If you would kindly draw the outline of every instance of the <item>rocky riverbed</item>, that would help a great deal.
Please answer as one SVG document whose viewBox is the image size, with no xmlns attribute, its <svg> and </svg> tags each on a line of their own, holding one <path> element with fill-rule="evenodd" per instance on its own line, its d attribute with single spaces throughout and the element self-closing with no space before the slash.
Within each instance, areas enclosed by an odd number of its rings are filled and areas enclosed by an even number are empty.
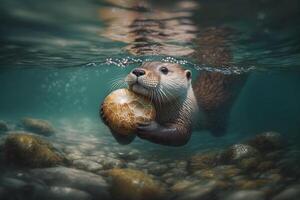
<svg viewBox="0 0 300 200">
<path fill-rule="evenodd" d="M 204 200 L 295 200 L 300 198 L 300 177 L 299 154 L 297 149 L 290 145 L 288 140 L 279 133 L 273 132 L 266 132 L 258 134 L 249 139 L 219 148 L 196 151 L 185 156 L 174 156 L 148 155 L 140 148 L 136 148 L 132 145 L 122 146 L 112 141 L 110 134 L 99 136 L 88 133 L 92 131 L 85 126 L 75 129 L 69 123 L 59 127 L 54 127 L 50 121 L 26 117 L 17 122 L 0 121 L 0 199 L 53 200 L 78 200 L 95 199 L 107 200 L 111 199 L 130 200 L 146 199 Z"/>
</svg>

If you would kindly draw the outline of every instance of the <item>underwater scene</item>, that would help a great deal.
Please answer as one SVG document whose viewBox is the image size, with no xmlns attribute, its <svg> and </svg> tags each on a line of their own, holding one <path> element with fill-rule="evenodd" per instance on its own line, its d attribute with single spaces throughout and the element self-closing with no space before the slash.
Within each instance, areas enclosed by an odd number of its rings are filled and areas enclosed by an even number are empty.
<svg viewBox="0 0 300 200">
<path fill-rule="evenodd" d="M 0 8 L 0 200 L 296 200 L 300 199 L 300 3 L 296 0 L 159 0 L 1 0 Z"/>
</svg>

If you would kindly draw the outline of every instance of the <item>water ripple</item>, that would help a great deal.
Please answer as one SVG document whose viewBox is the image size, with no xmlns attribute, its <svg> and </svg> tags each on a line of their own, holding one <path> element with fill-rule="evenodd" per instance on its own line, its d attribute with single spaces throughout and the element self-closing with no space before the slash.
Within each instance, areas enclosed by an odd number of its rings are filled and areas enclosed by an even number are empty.
<svg viewBox="0 0 300 200">
<path fill-rule="evenodd" d="M 144 62 L 158 61 L 179 64 L 187 68 L 192 68 L 198 71 L 202 71 L 217 72 L 225 74 L 241 74 L 249 72 L 258 69 L 254 66 L 248 66 L 244 67 L 231 65 L 232 66 L 226 66 L 214 67 L 204 64 L 198 64 L 188 60 L 172 57 L 157 57 L 147 58 L 141 57 L 143 58 L 137 58 L 128 56 L 124 58 L 108 58 L 103 62 L 90 62 L 86 64 L 85 63 L 85 67 L 100 67 L 107 66 L 123 68 L 130 67 L 133 65 L 140 65 Z"/>
</svg>

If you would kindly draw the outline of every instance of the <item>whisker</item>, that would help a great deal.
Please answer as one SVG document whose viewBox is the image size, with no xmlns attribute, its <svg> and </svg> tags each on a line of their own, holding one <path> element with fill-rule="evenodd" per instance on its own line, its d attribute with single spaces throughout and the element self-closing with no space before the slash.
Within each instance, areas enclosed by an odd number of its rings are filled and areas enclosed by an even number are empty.
<svg viewBox="0 0 300 200">
<path fill-rule="evenodd" d="M 109 90 L 110 92 L 123 87 L 127 85 L 124 78 L 120 79 L 119 77 L 119 79 L 115 79 L 115 80 L 111 82 L 110 86 L 111 84 L 111 86 Z"/>
<path fill-rule="evenodd" d="M 126 75 L 124 74 L 120 74 L 116 76 L 114 76 L 114 78 L 107 82 L 110 83 L 114 82 L 118 80 L 125 79 Z"/>
</svg>

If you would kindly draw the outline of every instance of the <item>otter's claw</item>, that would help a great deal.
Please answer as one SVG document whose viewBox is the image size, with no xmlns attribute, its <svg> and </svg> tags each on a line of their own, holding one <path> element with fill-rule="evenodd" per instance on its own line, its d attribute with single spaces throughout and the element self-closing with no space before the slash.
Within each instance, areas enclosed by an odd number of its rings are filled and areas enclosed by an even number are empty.
<svg viewBox="0 0 300 200">
<path fill-rule="evenodd" d="M 150 139 L 154 133 L 155 134 L 158 130 L 159 128 L 159 124 L 158 124 L 154 121 L 149 122 L 139 123 L 137 130 L 137 134 L 140 138 L 145 139 Z"/>
<path fill-rule="evenodd" d="M 147 122 L 139 123 L 138 126 L 137 130 L 140 131 L 138 130 L 151 131 L 155 130 L 160 126 L 154 121 L 150 121 L 152 122 Z"/>
<path fill-rule="evenodd" d="M 150 122 L 140 122 L 142 123 L 138 123 L 138 127 L 141 127 L 148 126 L 152 123 Z"/>
</svg>

